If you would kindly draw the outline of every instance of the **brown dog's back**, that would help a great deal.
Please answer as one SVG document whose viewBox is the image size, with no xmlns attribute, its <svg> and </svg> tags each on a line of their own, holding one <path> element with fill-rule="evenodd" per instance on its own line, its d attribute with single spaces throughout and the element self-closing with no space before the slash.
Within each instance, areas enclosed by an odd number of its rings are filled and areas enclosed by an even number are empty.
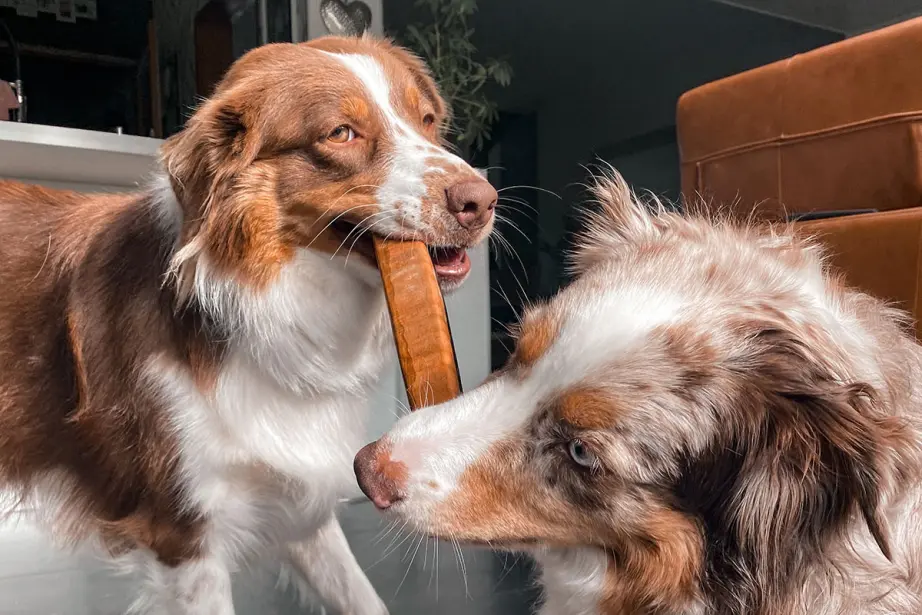
<svg viewBox="0 0 922 615">
<path fill-rule="evenodd" d="M 52 481 L 51 491 L 63 500 L 51 507 L 52 514 L 67 510 L 64 533 L 74 539 L 95 528 L 116 545 L 124 541 L 157 546 L 163 558 L 178 557 L 191 547 L 174 536 L 176 527 L 192 529 L 198 521 L 176 512 L 176 444 L 168 441 L 159 402 L 144 384 L 144 360 L 152 355 L 209 356 L 211 347 L 204 339 L 205 325 L 194 307 L 178 312 L 171 292 L 162 282 L 174 240 L 146 195 L 81 195 L 0 181 L 0 358 L 0 481 L 29 497 L 33 489 Z"/>
</svg>

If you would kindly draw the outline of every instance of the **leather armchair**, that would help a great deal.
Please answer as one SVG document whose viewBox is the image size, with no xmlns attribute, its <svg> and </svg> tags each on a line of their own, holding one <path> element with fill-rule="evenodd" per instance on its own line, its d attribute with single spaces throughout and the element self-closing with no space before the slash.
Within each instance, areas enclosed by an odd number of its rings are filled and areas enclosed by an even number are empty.
<svg viewBox="0 0 922 615">
<path fill-rule="evenodd" d="M 684 94 L 678 102 L 677 121 L 684 198 L 700 198 L 729 206 L 732 213 L 746 217 L 754 211 L 759 218 L 804 220 L 798 224 L 822 237 L 829 246 L 833 265 L 840 269 L 850 283 L 910 311 L 919 321 L 922 266 L 922 17 L 850 39 L 696 88 Z"/>
</svg>

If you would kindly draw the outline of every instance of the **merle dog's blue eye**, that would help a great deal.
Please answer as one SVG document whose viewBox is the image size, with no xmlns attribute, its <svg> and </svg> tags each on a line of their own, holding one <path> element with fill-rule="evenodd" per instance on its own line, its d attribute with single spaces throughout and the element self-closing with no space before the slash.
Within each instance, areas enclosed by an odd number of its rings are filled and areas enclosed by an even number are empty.
<svg viewBox="0 0 922 615">
<path fill-rule="evenodd" d="M 578 439 L 574 439 L 569 442 L 568 447 L 568 453 L 573 461 L 579 465 L 585 467 L 592 467 L 595 463 L 596 459 L 593 453 L 588 448 L 585 443 Z"/>
</svg>

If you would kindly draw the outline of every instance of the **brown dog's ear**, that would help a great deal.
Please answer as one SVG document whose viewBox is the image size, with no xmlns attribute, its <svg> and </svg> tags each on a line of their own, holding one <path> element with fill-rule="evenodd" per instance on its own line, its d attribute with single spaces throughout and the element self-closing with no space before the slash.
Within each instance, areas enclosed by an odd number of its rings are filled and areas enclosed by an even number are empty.
<svg viewBox="0 0 922 615">
<path fill-rule="evenodd" d="M 213 200 L 217 191 L 253 153 L 248 152 L 249 133 L 243 112 L 222 101 L 207 101 L 188 122 L 185 128 L 165 142 L 161 150 L 161 161 L 164 169 L 168 172 L 173 189 L 188 219 L 201 212 L 201 207 Z"/>
<path fill-rule="evenodd" d="M 189 121 L 183 130 L 166 141 L 161 150 L 161 164 L 169 177 L 172 189 L 183 213 L 183 221 L 179 249 L 171 262 L 170 273 L 175 278 L 181 299 L 187 296 L 193 279 L 196 259 L 207 243 L 206 237 L 214 210 L 222 208 L 232 196 L 236 178 L 258 155 L 259 141 L 247 116 L 246 107 L 235 106 L 223 96 L 205 102 Z"/>
<path fill-rule="evenodd" d="M 389 52 L 408 68 L 423 95 L 429 98 L 434 107 L 435 113 L 440 116 L 449 115 L 450 111 L 441 95 L 430 70 L 426 63 L 415 54 L 398 45 L 388 42 Z"/>
</svg>

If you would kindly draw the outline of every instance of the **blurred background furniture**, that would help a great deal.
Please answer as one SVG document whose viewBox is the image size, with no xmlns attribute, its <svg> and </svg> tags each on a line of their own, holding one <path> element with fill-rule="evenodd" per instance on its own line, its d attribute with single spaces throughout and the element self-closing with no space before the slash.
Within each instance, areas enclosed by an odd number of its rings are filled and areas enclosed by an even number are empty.
<svg viewBox="0 0 922 615">
<path fill-rule="evenodd" d="M 759 218 L 802 220 L 798 223 L 821 236 L 830 248 L 832 261 L 850 283 L 908 310 L 919 321 L 922 266 L 922 53 L 922 19 L 916 19 L 826 46 L 695 88 L 679 98 L 677 122 L 684 199 L 702 198 L 730 207 L 733 213 L 744 217 L 755 211 Z M 922 338 L 922 329 L 917 323 L 916 334 Z"/>
</svg>

